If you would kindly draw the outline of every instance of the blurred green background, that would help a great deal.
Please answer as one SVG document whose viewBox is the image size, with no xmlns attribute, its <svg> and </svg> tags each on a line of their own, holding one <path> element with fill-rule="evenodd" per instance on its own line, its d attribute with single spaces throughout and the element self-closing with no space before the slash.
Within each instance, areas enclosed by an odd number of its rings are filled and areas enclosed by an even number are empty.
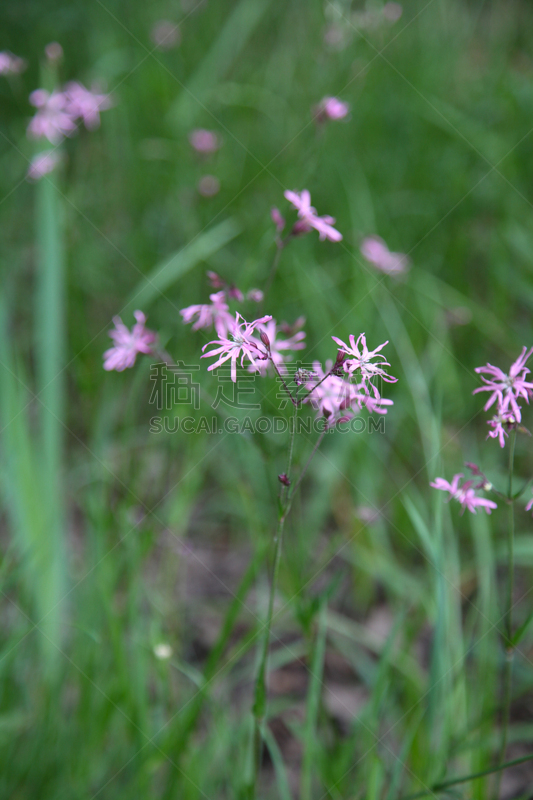
<svg viewBox="0 0 533 800">
<path fill-rule="evenodd" d="M 283 191 L 309 189 L 318 212 L 336 217 L 343 243 L 320 243 L 315 233 L 295 241 L 285 250 L 264 311 L 289 322 L 306 315 L 306 361 L 335 355 L 330 336 L 365 332 L 372 348 L 388 338 L 395 405 L 386 418 L 385 433 L 328 436 L 313 464 L 287 527 L 269 679 L 269 718 L 260 789 L 263 798 L 397 798 L 451 775 L 481 771 L 493 765 L 498 746 L 502 566 L 505 560 L 505 512 L 463 517 L 427 486 L 437 474 L 449 478 L 473 460 L 504 490 L 507 454 L 487 434 L 474 368 L 489 361 L 505 369 L 531 341 L 533 293 L 533 10 L 527 1 L 406 0 L 400 19 L 387 22 L 380 3 L 250 0 L 196 1 L 7 0 L 0 10 L 1 47 L 28 60 L 22 76 L 0 77 L 0 261 L 3 279 L 0 307 L 1 652 L 0 657 L 0 795 L 7 798 L 244 798 L 252 684 L 267 593 L 265 554 L 276 521 L 277 474 L 284 470 L 287 441 L 282 435 L 150 434 L 150 364 L 147 358 L 122 374 L 103 372 L 102 359 L 113 314 L 131 325 L 133 309 L 142 308 L 175 360 L 202 365 L 199 382 L 214 397 L 217 383 L 198 356 L 210 333 L 183 327 L 178 309 L 208 299 L 207 269 L 246 290 L 264 285 L 275 253 L 271 206 L 288 211 Z M 29 160 L 39 148 L 26 138 L 30 94 L 47 76 L 44 47 L 53 40 L 64 48 L 58 79 L 100 83 L 115 99 L 98 130 L 65 141 L 62 168 L 35 185 L 24 180 Z M 516 655 L 509 759 L 530 752 L 532 735 L 533 638 L 527 633 Z M 533 547 L 530 515 L 517 511 L 517 625 L 530 612 Z M 377 233 L 396 251 L 409 253 L 413 268 L 396 283 L 363 262 L 358 242 Z M 327 94 L 351 103 L 350 119 L 316 127 L 311 108 Z M 500 796 L 529 798 L 533 773 L 524 768 L 505 773 Z M 219 151 L 203 158 L 193 151 L 187 136 L 196 127 L 214 130 L 223 142 Z M 179 25 L 180 43 L 169 49 L 156 48 L 150 32 L 161 18 Z M 460 797 L 490 798 L 495 783 L 485 777 L 456 788 Z M 517 444 L 517 481 L 529 478 L 533 467 L 529 439 Z M 268 377 L 259 387 L 266 411 L 275 411 L 277 385 Z M 219 193 L 202 197 L 197 184 L 207 174 L 219 179 Z M 297 442 L 296 466 L 304 465 L 314 437 Z M 207 400 L 195 414 L 212 413 Z"/>
</svg>

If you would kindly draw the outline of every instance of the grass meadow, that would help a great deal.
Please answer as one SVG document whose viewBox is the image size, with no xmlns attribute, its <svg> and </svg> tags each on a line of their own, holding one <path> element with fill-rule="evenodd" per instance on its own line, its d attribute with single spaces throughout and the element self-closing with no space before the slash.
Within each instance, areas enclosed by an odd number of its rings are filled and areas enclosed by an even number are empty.
<svg viewBox="0 0 533 800">
<path fill-rule="evenodd" d="M 128 0 L 6 0 L 0 11 L 0 47 L 26 59 L 25 72 L 0 76 L 0 506 L 0 798 L 43 800 L 402 800 L 409 797 L 533 798 L 533 735 L 532 520 L 521 499 L 514 504 L 513 647 L 505 638 L 509 518 L 504 500 L 491 515 L 466 513 L 428 485 L 475 462 L 499 491 L 507 493 L 509 446 L 489 438 L 477 367 L 489 362 L 505 369 L 533 339 L 533 9 L 527 0 L 405 0 L 401 17 L 387 20 L 380 2 L 352 0 Z M 307 339 L 302 361 L 336 359 L 332 338 L 365 331 L 372 347 L 388 339 L 387 359 L 398 382 L 386 389 L 394 404 L 378 426 L 327 435 L 309 467 L 285 526 L 266 673 L 268 700 L 256 764 L 252 705 L 267 612 L 280 483 L 288 447 L 287 429 L 252 433 L 238 426 L 247 415 L 291 417 L 272 376 L 252 381 L 262 412 L 226 407 L 238 430 L 211 429 L 200 420 L 224 419 L 211 405 L 222 384 L 199 355 L 213 333 L 184 325 L 179 310 L 208 300 L 210 269 L 245 292 L 273 280 L 261 312 L 291 322 L 304 315 Z M 58 147 L 60 166 L 38 182 L 25 179 L 29 163 L 42 146 L 27 136 L 31 91 L 74 80 L 98 84 L 114 98 L 98 129 L 67 137 Z M 142 309 L 165 350 L 179 363 L 195 366 L 200 402 L 186 405 L 179 394 L 160 411 L 154 403 L 153 357 L 145 356 L 119 374 L 101 368 L 115 314 L 130 327 L 135 309 Z M 271 207 L 293 220 L 284 192 L 306 188 L 320 213 L 334 215 L 342 242 L 319 241 L 316 231 L 293 239 L 271 274 L 276 249 Z M 376 270 L 360 253 L 361 239 L 379 234 L 394 252 L 408 253 L 412 268 L 398 279 Z M 516 436 L 514 481 L 518 490 L 533 476 L 532 439 Z M 352 107 L 347 118 L 317 124 L 312 110 L 324 96 L 338 97 Z M 215 131 L 221 147 L 210 155 L 195 152 L 188 138 L 194 128 Z M 295 437 L 294 472 L 302 471 L 318 434 L 311 430 Z M 161 19 L 179 24 L 179 43 L 157 47 L 152 28 Z M 45 57 L 49 42 L 62 44 L 63 58 Z M 533 430 L 533 410 L 523 403 L 523 425 Z M 171 423 L 190 416 L 188 432 Z"/>
</svg>

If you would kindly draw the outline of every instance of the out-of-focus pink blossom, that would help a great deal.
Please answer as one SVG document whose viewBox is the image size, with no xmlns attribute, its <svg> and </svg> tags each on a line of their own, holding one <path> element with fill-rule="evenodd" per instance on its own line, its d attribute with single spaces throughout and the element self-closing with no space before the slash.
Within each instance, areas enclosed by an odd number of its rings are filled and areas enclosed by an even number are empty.
<svg viewBox="0 0 533 800">
<path fill-rule="evenodd" d="M 0 52 L 0 75 L 19 74 L 26 69 L 27 64 L 25 59 L 18 57 L 7 51 Z"/>
<path fill-rule="evenodd" d="M 45 54 L 48 60 L 53 62 L 57 62 L 62 59 L 64 54 L 62 46 L 57 42 L 52 42 L 47 44 L 45 48 Z"/>
<path fill-rule="evenodd" d="M 364 238 L 360 247 L 361 252 L 365 259 L 374 265 L 377 269 L 386 274 L 400 274 L 406 272 L 409 267 L 410 263 L 408 256 L 403 254 L 389 251 L 389 250 L 384 240 L 376 236 L 372 236 Z"/>
<path fill-rule="evenodd" d="M 240 363 L 242 368 L 245 357 L 260 372 L 258 363 L 268 358 L 265 346 L 253 336 L 254 331 L 257 326 L 268 322 L 273 318 L 269 316 L 264 316 L 250 323 L 246 322 L 237 311 L 235 320 L 227 336 L 222 336 L 217 340 L 212 341 L 205 345 L 202 350 L 211 345 L 220 345 L 214 349 L 204 354 L 200 357 L 208 357 L 219 356 L 216 362 L 208 367 L 209 372 L 231 359 L 231 380 L 236 383 L 236 370 L 237 360 L 240 356 Z"/>
<path fill-rule="evenodd" d="M 166 51 L 171 49 L 180 44 L 181 36 L 179 25 L 169 20 L 163 19 L 156 22 L 153 26 L 150 33 L 150 37 L 154 45 L 160 50 Z"/>
<path fill-rule="evenodd" d="M 198 182 L 198 193 L 204 197 L 212 197 L 216 195 L 220 190 L 220 181 L 215 176 L 211 175 L 204 175 Z"/>
<path fill-rule="evenodd" d="M 286 223 L 284 218 L 276 207 L 271 208 L 271 218 L 275 225 L 278 234 L 282 232 L 284 228 Z"/>
<path fill-rule="evenodd" d="M 315 118 L 319 121 L 344 119 L 349 114 L 350 108 L 349 104 L 339 100 L 338 98 L 332 97 L 324 97 L 321 101 L 315 108 L 314 111 Z"/>
<path fill-rule="evenodd" d="M 529 395 L 533 389 L 533 383 L 526 381 L 526 377 L 530 371 L 525 365 L 527 361 L 533 352 L 533 347 L 529 350 L 524 346 L 521 354 L 511 366 L 508 374 L 504 373 L 501 369 L 488 363 L 483 367 L 474 369 L 481 377 L 485 385 L 474 390 L 473 394 L 484 391 L 491 392 L 490 396 L 483 409 L 487 410 L 497 401 L 498 403 L 498 415 L 504 415 L 510 411 L 518 424 L 521 420 L 521 410 L 517 400 L 522 396 L 529 404 Z M 490 376 L 487 378 L 483 375 Z"/>
<path fill-rule="evenodd" d="M 303 190 L 300 194 L 290 191 L 285 191 L 284 196 L 297 209 L 300 220 L 299 227 L 297 222 L 292 233 L 304 233 L 313 228 L 317 230 L 321 241 L 327 239 L 331 241 L 337 242 L 342 240 L 342 234 L 333 227 L 335 219 L 329 216 L 318 216 L 315 208 L 311 206 L 311 198 L 308 190 Z"/>
<path fill-rule="evenodd" d="M 497 508 L 497 503 L 477 495 L 474 486 L 473 488 L 474 480 L 465 481 L 461 486 L 460 481 L 463 477 L 462 473 L 454 475 L 451 483 L 442 478 L 438 477 L 434 481 L 430 483 L 430 486 L 439 490 L 448 492 L 449 496 L 448 500 L 453 499 L 457 500 L 462 506 L 462 514 L 466 509 L 475 514 L 477 507 L 484 508 L 489 515 L 493 508 Z"/>
<path fill-rule="evenodd" d="M 247 294 L 247 300 L 257 303 L 263 302 L 264 297 L 264 292 L 259 289 L 251 289 Z"/>
<path fill-rule="evenodd" d="M 369 413 L 377 413 L 382 415 L 386 415 L 388 410 L 387 407 L 394 404 L 392 400 L 380 396 L 376 396 L 375 393 L 369 393 L 365 384 L 361 384 L 359 388 L 362 390 L 357 396 L 357 403 L 361 409 L 366 408 Z"/>
<path fill-rule="evenodd" d="M 384 6 L 382 12 L 385 19 L 389 22 L 393 23 L 399 20 L 403 13 L 403 8 L 400 3 L 394 2 L 387 2 Z"/>
<path fill-rule="evenodd" d="M 234 322 L 232 315 L 229 312 L 229 307 L 227 304 L 225 291 L 220 291 L 210 295 L 211 304 L 198 304 L 185 308 L 180 311 L 184 323 L 188 324 L 194 321 L 192 329 L 197 330 L 214 326 L 219 337 L 226 337 Z"/>
<path fill-rule="evenodd" d="M 396 383 L 398 379 L 390 375 L 382 368 L 390 365 L 379 352 L 388 344 L 388 340 L 379 346 L 373 351 L 369 351 L 366 342 L 366 337 L 363 332 L 356 340 L 353 334 L 349 336 L 350 347 L 336 336 L 331 337 L 347 357 L 344 361 L 344 369 L 352 376 L 358 373 L 364 386 L 371 386 L 375 398 L 379 399 L 380 395 L 372 380 L 378 378 L 389 383 Z M 371 359 L 379 359 L 375 364 Z"/>
<path fill-rule="evenodd" d="M 214 152 L 220 148 L 221 144 L 216 133 L 205 129 L 194 129 L 189 136 L 189 141 L 192 147 L 198 152 L 206 154 Z"/>
<path fill-rule="evenodd" d="M 526 511 L 530 511 L 533 507 L 533 498 L 529 500 L 530 501 L 526 504 L 525 509 Z"/>
<path fill-rule="evenodd" d="M 108 371 L 115 370 L 119 372 L 134 365 L 138 353 L 147 354 L 152 353 L 152 346 L 157 337 L 155 333 L 145 328 L 146 316 L 138 309 L 134 314 L 136 322 L 131 332 L 117 315 L 113 320 L 116 329 L 110 331 L 109 335 L 114 341 L 115 345 L 104 353 L 104 369 Z"/>
<path fill-rule="evenodd" d="M 111 97 L 107 94 L 100 94 L 95 91 L 89 90 L 81 84 L 77 82 L 70 82 L 65 87 L 64 91 L 67 101 L 66 111 L 75 119 L 81 118 L 85 126 L 88 130 L 94 130 L 100 126 L 100 112 L 111 108 L 113 104 Z"/>
<path fill-rule="evenodd" d="M 303 341 L 306 337 L 306 333 L 302 331 L 298 331 L 288 338 L 279 338 L 280 332 L 280 327 L 273 318 L 268 323 L 260 325 L 258 330 L 266 334 L 269 341 L 270 353 L 272 360 L 280 372 L 285 372 L 284 364 L 292 358 L 286 351 L 294 351 L 303 349 L 305 345 Z M 257 364 L 260 373 L 265 375 L 270 361 L 262 361 Z"/>
<path fill-rule="evenodd" d="M 54 150 L 46 150 L 34 156 L 30 164 L 26 174 L 27 179 L 35 181 L 40 179 L 45 175 L 51 172 L 57 167 L 61 160 L 61 154 Z"/>
<path fill-rule="evenodd" d="M 29 102 L 39 110 L 30 122 L 27 131 L 32 138 L 46 138 L 53 144 L 58 145 L 65 136 L 70 136 L 75 132 L 76 126 L 73 116 L 69 108 L 68 98 L 64 92 L 55 92 L 51 94 L 42 88 L 30 93 Z"/>
</svg>

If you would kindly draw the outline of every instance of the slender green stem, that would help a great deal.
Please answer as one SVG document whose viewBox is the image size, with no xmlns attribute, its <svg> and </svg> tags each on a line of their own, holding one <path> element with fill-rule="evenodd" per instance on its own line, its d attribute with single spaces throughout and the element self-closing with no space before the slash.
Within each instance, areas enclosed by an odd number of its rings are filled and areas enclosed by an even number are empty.
<svg viewBox="0 0 533 800">
<path fill-rule="evenodd" d="M 259 668 L 255 686 L 253 713 L 254 717 L 254 759 L 253 788 L 252 797 L 256 796 L 257 777 L 259 772 L 263 737 L 262 729 L 266 712 L 267 698 L 266 679 L 271 627 L 281 557 L 284 527 L 286 518 L 290 508 L 290 503 L 284 503 L 285 485 L 281 489 L 279 518 L 274 538 L 274 560 L 270 579 L 268 607 Z M 286 474 L 288 478 L 292 467 L 297 411 L 298 407 L 294 406 L 294 413 L 291 419 L 291 426 Z"/>
<path fill-rule="evenodd" d="M 504 763 L 507 746 L 511 699 L 512 671 L 514 656 L 512 615 L 514 588 L 514 510 L 513 487 L 514 460 L 516 436 L 516 431 L 512 431 L 510 439 L 509 460 L 508 493 L 509 518 L 507 543 L 508 547 L 507 592 L 505 614 L 505 629 L 504 642 L 506 655 L 503 679 L 503 705 L 502 728 L 502 738 L 498 763 L 500 767 Z M 495 799 L 499 798 L 502 773 L 500 770 L 496 786 Z"/>
<path fill-rule="evenodd" d="M 490 768 L 446 781 L 435 784 L 428 788 L 419 792 L 402 797 L 400 800 L 416 800 L 445 790 L 451 787 L 477 779 L 497 772 L 501 774 L 504 769 L 514 766 L 533 760 L 533 755 L 528 755 L 494 767 Z"/>
<path fill-rule="evenodd" d="M 295 398 L 288 387 L 282 374 L 273 359 L 269 350 L 269 357 L 275 371 L 281 382 L 295 409 L 298 408 L 302 401 Z"/>
<path fill-rule="evenodd" d="M 274 369 L 291 401 L 295 407 L 299 407 L 308 399 L 315 389 L 319 387 L 333 372 L 333 368 L 326 373 L 323 378 L 318 381 L 309 391 L 306 395 L 300 398 L 292 394 L 282 374 L 272 358 L 272 357 L 269 351 L 269 356 Z"/>
<path fill-rule="evenodd" d="M 296 482 L 293 487 L 289 497 L 289 510 L 292 503 L 292 499 L 300 485 L 314 456 L 319 448 L 327 430 L 326 425 L 325 426 L 316 442 L 310 455 Z"/>
<path fill-rule="evenodd" d="M 327 372 L 322 379 L 321 379 L 311 388 L 307 394 L 298 401 L 300 405 L 301 404 L 310 397 L 310 396 L 327 378 L 331 376 L 333 372 L 333 368 Z"/>
<path fill-rule="evenodd" d="M 278 240 L 277 243 L 275 256 L 267 279 L 263 293 L 263 303 L 266 298 L 276 274 L 280 259 L 282 250 L 284 246 L 283 242 Z"/>
</svg>

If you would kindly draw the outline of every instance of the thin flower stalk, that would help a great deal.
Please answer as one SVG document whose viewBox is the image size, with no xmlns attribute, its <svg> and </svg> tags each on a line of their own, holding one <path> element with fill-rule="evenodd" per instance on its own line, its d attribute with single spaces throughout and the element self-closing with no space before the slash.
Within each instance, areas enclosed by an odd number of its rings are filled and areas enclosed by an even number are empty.
<svg viewBox="0 0 533 800">
<path fill-rule="evenodd" d="M 503 682 L 504 699 L 502 725 L 502 737 L 499 760 L 500 767 L 504 762 L 507 746 L 511 699 L 512 673 L 514 657 L 512 612 L 513 606 L 514 584 L 514 504 L 513 489 L 514 459 L 516 436 L 516 431 L 512 431 L 509 455 L 508 497 L 509 516 L 507 544 L 507 591 L 505 613 L 505 662 Z M 500 795 L 501 771 L 498 776 L 496 798 Z"/>
</svg>

